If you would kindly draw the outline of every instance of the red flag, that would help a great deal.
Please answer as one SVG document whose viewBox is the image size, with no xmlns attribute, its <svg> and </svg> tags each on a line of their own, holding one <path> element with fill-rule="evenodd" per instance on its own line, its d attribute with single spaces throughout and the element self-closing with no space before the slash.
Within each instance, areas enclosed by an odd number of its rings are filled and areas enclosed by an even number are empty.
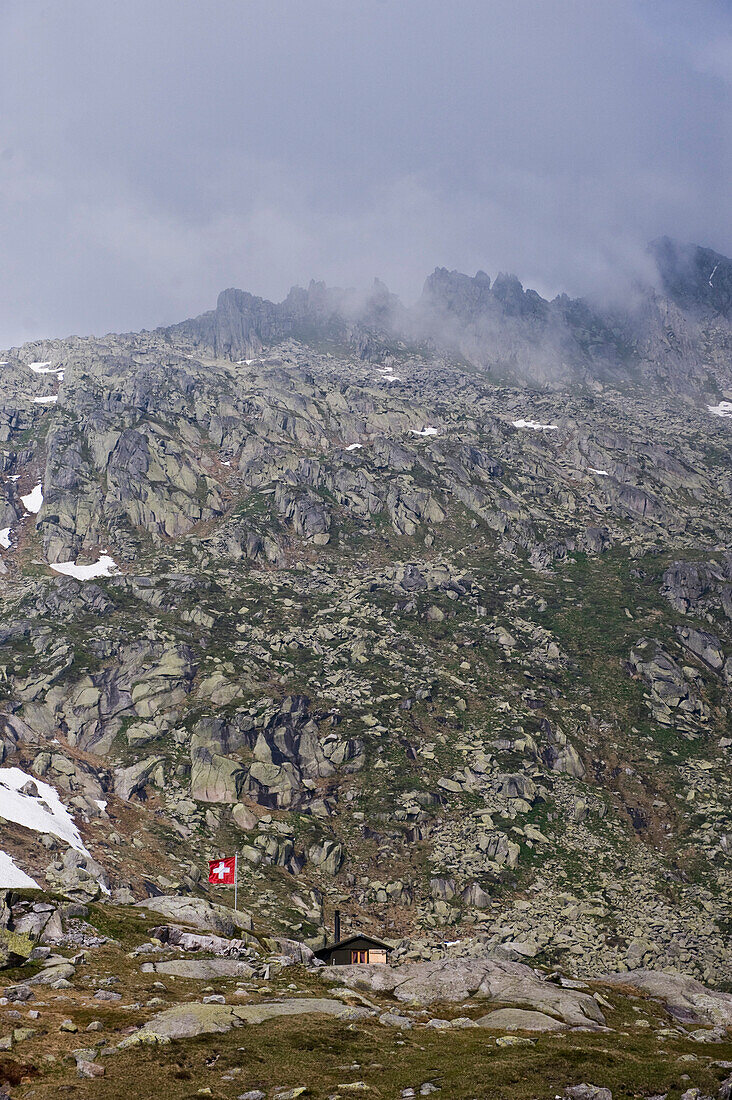
<svg viewBox="0 0 732 1100">
<path fill-rule="evenodd" d="M 218 885 L 235 885 L 235 857 L 228 857 L 209 861 L 209 882 Z"/>
</svg>

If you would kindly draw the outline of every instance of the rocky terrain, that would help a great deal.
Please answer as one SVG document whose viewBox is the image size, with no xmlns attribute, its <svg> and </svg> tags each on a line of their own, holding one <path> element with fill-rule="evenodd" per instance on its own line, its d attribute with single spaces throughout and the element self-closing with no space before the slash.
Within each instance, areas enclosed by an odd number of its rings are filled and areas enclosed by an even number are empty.
<svg viewBox="0 0 732 1100">
<path fill-rule="evenodd" d="M 732 814 L 729 797 L 732 725 L 732 263 L 713 251 L 654 243 L 660 282 L 613 309 L 560 297 L 549 303 L 511 277 L 434 272 L 417 306 L 405 308 L 379 283 L 367 298 L 313 284 L 277 304 L 227 290 L 212 313 L 156 332 L 42 341 L 0 353 L 0 898 L 1 946 L 10 992 L 0 1026 L 21 1095 L 52 1096 L 79 1042 L 78 1030 L 116 974 L 126 1007 L 101 1025 L 142 1039 L 115 1038 L 113 1066 L 162 1057 L 150 1020 L 210 988 L 225 1004 L 205 1016 L 217 1036 L 243 1024 L 234 988 L 268 1003 L 314 998 L 334 1029 L 363 1028 L 364 1043 L 403 1043 L 405 1066 L 427 1043 L 432 1058 L 454 1013 L 400 1021 L 400 991 L 415 973 L 421 1005 L 466 1002 L 464 1016 L 490 1030 L 542 1023 L 548 1035 L 520 1040 L 554 1066 L 568 1033 L 595 1045 L 655 1004 L 646 1028 L 700 1073 L 687 1087 L 710 1091 L 732 1049 L 701 1059 L 694 1029 L 723 1044 L 730 1010 L 674 1016 L 666 981 L 692 982 L 703 1000 L 731 990 Z M 395 945 L 388 980 L 319 972 L 308 953 L 331 937 L 334 909 L 341 910 L 344 934 L 363 929 Z M 239 852 L 239 914 L 200 925 L 200 904 L 233 901 L 233 891 L 207 885 L 206 860 Z M 201 929 L 223 942 L 197 943 L 199 977 L 158 968 L 182 958 Z M 318 1095 L 376 1087 L 342 1073 L 331 1080 L 300 1082 Z M 477 1044 L 472 1026 L 450 1028 L 457 1065 Z M 308 1027 L 287 1017 L 272 1027 L 314 1049 Z M 563 1065 L 551 1092 L 579 1084 L 580 1055 Z M 47 1020 L 24 1043 L 17 1011 Z M 235 1074 L 214 1095 L 246 1095 Z M 386 1095 L 433 1081 L 391 1080 Z M 74 1093 L 97 1095 L 91 1069 Z"/>
</svg>

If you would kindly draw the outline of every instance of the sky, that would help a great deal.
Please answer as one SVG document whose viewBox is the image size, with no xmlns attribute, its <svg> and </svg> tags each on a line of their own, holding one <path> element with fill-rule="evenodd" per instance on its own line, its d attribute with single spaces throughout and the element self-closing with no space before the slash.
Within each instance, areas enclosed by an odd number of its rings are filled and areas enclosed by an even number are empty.
<svg viewBox="0 0 732 1100">
<path fill-rule="evenodd" d="M 276 300 L 313 277 L 340 286 L 367 286 L 377 276 L 408 303 L 418 298 L 424 279 L 435 266 L 489 272 L 510 271 L 547 296 L 563 291 L 615 301 L 636 278 L 652 278 L 644 245 L 662 233 L 732 253 L 732 0 L 390 0 L 0 0 L 0 348 L 37 338 L 157 327 L 213 308 L 219 290 L 232 285 Z"/>
</svg>

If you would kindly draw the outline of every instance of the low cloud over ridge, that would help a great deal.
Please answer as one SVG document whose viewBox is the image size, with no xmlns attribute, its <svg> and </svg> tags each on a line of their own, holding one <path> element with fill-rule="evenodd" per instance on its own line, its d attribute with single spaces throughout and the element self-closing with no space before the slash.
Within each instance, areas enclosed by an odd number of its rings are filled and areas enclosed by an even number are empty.
<svg viewBox="0 0 732 1100">
<path fill-rule="evenodd" d="M 0 272 L 0 346 L 43 335 L 151 327 L 200 312 L 223 286 L 237 285 L 275 299 L 314 276 L 339 285 L 367 285 L 376 274 L 407 301 L 417 298 L 426 272 L 439 265 L 462 270 L 513 271 L 542 293 L 618 297 L 637 276 L 652 277 L 644 244 L 663 233 L 731 253 L 732 237 L 724 196 L 731 170 L 729 51 L 724 3 L 595 3 L 464 0 L 448 7 L 436 0 L 362 3 L 217 0 L 204 6 L 188 0 L 131 1 L 120 9 L 81 0 L 54 7 L 34 0 L 9 0 L 0 17 L 8 61 L 0 73 L 0 204 L 3 250 Z"/>
</svg>

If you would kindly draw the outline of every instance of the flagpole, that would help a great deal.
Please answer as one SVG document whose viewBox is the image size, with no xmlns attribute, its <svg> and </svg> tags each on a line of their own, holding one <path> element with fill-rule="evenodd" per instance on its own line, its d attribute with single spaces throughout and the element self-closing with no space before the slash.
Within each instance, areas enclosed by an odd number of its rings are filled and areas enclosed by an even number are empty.
<svg viewBox="0 0 732 1100">
<path fill-rule="evenodd" d="M 238 851 L 235 855 L 235 866 L 234 870 L 235 874 L 235 880 L 234 884 L 235 888 L 234 905 L 234 909 L 238 911 Z"/>
</svg>

